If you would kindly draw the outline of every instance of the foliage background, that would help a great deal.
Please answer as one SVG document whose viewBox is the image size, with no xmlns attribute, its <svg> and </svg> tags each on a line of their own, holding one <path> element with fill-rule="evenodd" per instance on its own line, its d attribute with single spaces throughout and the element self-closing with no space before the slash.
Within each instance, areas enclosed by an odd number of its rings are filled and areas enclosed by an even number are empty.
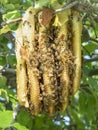
<svg viewBox="0 0 98 130">
<path fill-rule="evenodd" d="M 57 114 L 50 118 L 43 114 L 39 114 L 39 115 L 35 117 L 31 117 L 29 113 L 24 108 L 20 107 L 19 106 L 16 110 L 16 106 L 18 102 L 16 96 L 16 86 L 15 75 L 16 77 L 15 70 L 16 66 L 15 49 L 14 38 L 15 34 L 14 32 L 17 28 L 19 22 L 15 22 L 8 24 L 7 21 L 21 17 L 29 6 L 34 6 L 35 1 L 31 0 L 0 0 L 0 55 L 0 130 L 4 129 L 5 130 L 13 129 L 13 130 L 17 129 L 18 130 L 42 130 L 40 129 L 47 130 L 97 130 L 98 128 L 98 73 L 98 4 L 97 0 L 78 0 L 78 6 L 74 7 L 79 11 L 80 11 L 83 21 L 82 44 L 82 54 L 83 61 L 82 72 L 81 87 L 80 89 L 71 100 L 72 100 L 66 111 L 62 113 Z M 51 4 L 58 3 L 63 5 L 68 4 L 76 0 L 37 0 L 36 2 L 39 7 L 46 6 L 52 7 L 51 6 Z M 13 120 L 13 112 L 14 110 L 14 115 L 17 111 L 19 110 L 16 120 Z"/>
</svg>

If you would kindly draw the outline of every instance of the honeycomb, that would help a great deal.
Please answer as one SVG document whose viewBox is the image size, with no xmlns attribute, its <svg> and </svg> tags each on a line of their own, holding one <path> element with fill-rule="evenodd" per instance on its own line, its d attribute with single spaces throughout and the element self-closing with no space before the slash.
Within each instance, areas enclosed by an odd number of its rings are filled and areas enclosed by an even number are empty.
<svg viewBox="0 0 98 130">
<path fill-rule="evenodd" d="M 36 115 L 42 112 L 43 112 L 51 116 L 55 113 L 59 111 L 65 111 L 69 103 L 71 95 L 75 94 L 78 89 L 80 85 L 81 75 L 81 41 L 82 23 L 81 18 L 79 12 L 76 11 L 72 9 L 69 9 L 65 11 L 55 14 L 53 9 L 45 7 L 43 9 L 39 10 L 32 7 L 30 7 L 26 12 L 17 30 L 16 31 L 16 48 L 17 70 L 17 97 L 20 104 L 30 111 L 32 115 Z"/>
</svg>

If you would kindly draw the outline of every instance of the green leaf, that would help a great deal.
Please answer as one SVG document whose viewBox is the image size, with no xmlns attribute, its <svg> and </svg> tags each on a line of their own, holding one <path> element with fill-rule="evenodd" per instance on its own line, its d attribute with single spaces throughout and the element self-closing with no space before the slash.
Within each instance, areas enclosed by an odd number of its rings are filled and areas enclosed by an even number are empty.
<svg viewBox="0 0 98 130">
<path fill-rule="evenodd" d="M 6 57 L 5 56 L 1 56 L 0 59 L 0 65 L 2 66 L 6 64 Z"/>
<path fill-rule="evenodd" d="M 93 95 L 86 92 L 84 93 L 85 92 L 81 92 L 79 98 L 79 108 L 80 112 L 86 116 L 86 118 L 90 119 L 88 120 L 92 119 L 95 112 L 95 109 L 94 111 L 96 104 L 96 100 L 94 96 Z M 88 115 L 88 113 L 89 113 L 89 114 Z"/>
<path fill-rule="evenodd" d="M 12 68 L 15 64 L 16 62 L 16 56 L 14 55 L 10 55 L 8 58 L 8 62 Z"/>
<path fill-rule="evenodd" d="M 3 128 L 8 127 L 10 124 L 12 120 L 12 111 L 0 111 L 0 127 Z"/>
<path fill-rule="evenodd" d="M 7 4 L 6 3 L 5 8 L 9 10 L 14 10 L 15 9 L 15 5 L 13 4 Z"/>
<path fill-rule="evenodd" d="M 88 78 L 88 82 L 91 88 L 96 90 L 97 92 L 98 90 L 98 80 L 90 77 Z"/>
<path fill-rule="evenodd" d="M 1 3 L 6 4 L 8 1 L 9 0 L 0 0 Z"/>
<path fill-rule="evenodd" d="M 0 89 L 0 95 L 1 97 L 6 99 L 7 103 L 9 100 L 9 99 L 7 91 L 3 89 Z"/>
<path fill-rule="evenodd" d="M 64 4 L 65 2 L 65 0 L 50 0 L 51 5 L 55 3 L 60 4 Z"/>
<path fill-rule="evenodd" d="M 6 20 L 11 19 L 9 20 L 16 18 L 20 16 L 20 12 L 16 10 L 12 11 L 11 11 L 3 15 L 3 20 L 5 20 L 8 19 Z"/>
<path fill-rule="evenodd" d="M 57 3 L 57 0 L 50 0 L 51 5 L 52 4 Z"/>
<path fill-rule="evenodd" d="M 16 128 L 18 129 L 16 130 L 31 130 L 22 125 L 18 123 L 14 123 L 13 127 L 14 126 Z"/>
<path fill-rule="evenodd" d="M 77 110 L 76 112 L 73 108 L 73 110 L 71 110 L 71 116 L 72 122 L 73 124 L 77 124 L 77 130 L 86 130 L 84 129 L 85 127 L 85 126 L 82 119 L 81 120 L 80 114 Z"/>
<path fill-rule="evenodd" d="M 40 9 L 44 6 L 48 6 L 49 8 L 50 4 L 50 0 L 43 0 L 45 1 L 39 0 L 36 5 L 36 7 Z"/>
<path fill-rule="evenodd" d="M 41 116 L 37 116 L 36 119 L 35 123 L 35 127 L 38 129 L 42 129 L 40 128 L 43 127 L 47 124 L 45 122 L 44 124 L 42 117 Z"/>
<path fill-rule="evenodd" d="M 4 111 L 5 109 L 5 105 L 4 107 L 3 103 L 0 103 L 0 111 Z"/>
<path fill-rule="evenodd" d="M 7 25 L 6 25 L 1 29 L 0 30 L 0 35 L 6 33 L 11 30 L 9 26 Z"/>
<path fill-rule="evenodd" d="M 58 0 L 55 0 L 51 1 L 51 7 L 55 10 L 63 7 L 62 6 L 62 5 L 57 2 L 56 1 Z"/>
<path fill-rule="evenodd" d="M 2 88 L 6 86 L 6 83 L 7 79 L 6 78 L 2 76 L 1 78 L 0 76 L 0 88 Z"/>
<path fill-rule="evenodd" d="M 87 50 L 91 53 L 94 52 L 95 48 L 96 50 L 98 46 L 96 43 L 89 41 L 89 43 L 88 44 L 84 46 L 86 50 Z M 84 54 L 86 54 L 88 52 L 84 50 Z"/>
<path fill-rule="evenodd" d="M 59 23 L 61 26 L 67 22 L 68 22 L 70 11 L 71 10 L 67 10 L 65 11 L 64 11 L 60 13 L 57 14 L 59 21 Z"/>
<path fill-rule="evenodd" d="M 17 0 L 9 0 L 9 4 L 10 3 L 14 4 L 19 3 L 23 0 L 18 0 L 18 1 L 17 3 Z"/>
<path fill-rule="evenodd" d="M 65 5 L 65 0 L 57 0 L 58 3 Z"/>
<path fill-rule="evenodd" d="M 17 117 L 17 121 L 22 125 L 27 127 L 27 128 L 31 129 L 33 124 L 32 123 L 32 119 L 29 113 L 23 109 L 19 112 L 19 113 Z"/>
</svg>

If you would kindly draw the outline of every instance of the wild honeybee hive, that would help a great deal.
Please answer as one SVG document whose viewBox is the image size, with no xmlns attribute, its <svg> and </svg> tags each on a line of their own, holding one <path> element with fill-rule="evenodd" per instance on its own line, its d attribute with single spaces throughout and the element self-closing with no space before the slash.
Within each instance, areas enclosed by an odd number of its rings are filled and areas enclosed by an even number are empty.
<svg viewBox="0 0 98 130">
<path fill-rule="evenodd" d="M 30 7 L 26 12 L 16 32 L 16 48 L 17 70 L 17 96 L 20 104 L 26 108 L 29 109 L 32 114 L 32 115 L 36 115 L 41 112 L 45 112 L 49 115 L 53 115 L 55 112 L 60 111 L 64 111 L 68 105 L 70 98 L 70 96 L 76 92 L 79 87 L 80 83 L 81 75 L 81 36 L 82 24 L 80 14 L 76 11 L 71 9 L 55 14 L 53 9 L 52 9 L 45 7 L 41 10 L 36 9 L 32 7 Z"/>
</svg>

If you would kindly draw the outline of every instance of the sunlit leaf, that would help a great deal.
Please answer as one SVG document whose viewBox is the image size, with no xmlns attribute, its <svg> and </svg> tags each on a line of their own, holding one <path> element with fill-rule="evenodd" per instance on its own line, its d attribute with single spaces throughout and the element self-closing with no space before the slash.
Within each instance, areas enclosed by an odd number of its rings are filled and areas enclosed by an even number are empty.
<svg viewBox="0 0 98 130">
<path fill-rule="evenodd" d="M 60 25 L 61 27 L 64 23 L 68 22 L 70 11 L 71 10 L 66 10 L 68 11 L 64 11 L 61 13 L 56 14 L 56 16 L 55 20 L 53 24 L 55 26 Z"/>
<path fill-rule="evenodd" d="M 63 7 L 62 6 L 62 5 L 55 1 L 58 1 L 56 0 L 51 0 L 51 7 L 55 10 Z"/>
<path fill-rule="evenodd" d="M 12 2 L 12 0 L 8 0 L 10 4 L 11 3 L 16 4 L 17 2 L 17 0 L 13 0 Z M 22 0 L 18 0 L 19 4 Z"/>
<path fill-rule="evenodd" d="M 9 0 L 0 0 L 1 3 L 6 4 L 8 1 Z"/>
<path fill-rule="evenodd" d="M 57 3 L 57 0 L 50 0 L 50 2 L 51 4 L 56 3 Z"/>
<path fill-rule="evenodd" d="M 7 79 L 5 77 L 1 76 L 0 79 L 0 88 L 2 88 L 6 86 L 6 83 Z"/>
<path fill-rule="evenodd" d="M 39 0 L 40 1 L 36 2 L 36 6 L 34 7 L 38 8 L 42 8 L 44 6 L 49 6 L 50 4 L 50 0 L 43 0 L 45 1 Z"/>
<path fill-rule="evenodd" d="M 11 10 L 15 9 L 15 5 L 13 4 L 6 4 L 5 7 L 6 8 L 9 10 Z"/>
<path fill-rule="evenodd" d="M 5 128 L 5 127 L 9 126 L 12 120 L 12 111 L 0 111 L 0 126 L 1 128 Z"/>
<path fill-rule="evenodd" d="M 0 103 L 0 111 L 5 111 L 5 106 L 2 104 L 4 103 Z"/>
<path fill-rule="evenodd" d="M 0 35 L 6 33 L 11 30 L 9 26 L 7 25 L 6 25 L 1 29 L 0 30 Z"/>
<path fill-rule="evenodd" d="M 95 48 L 96 50 L 98 46 L 96 43 L 90 41 L 86 46 L 85 44 L 86 51 L 87 49 L 90 53 L 94 52 Z"/>
<path fill-rule="evenodd" d="M 88 78 L 88 82 L 91 88 L 96 90 L 97 92 L 98 90 L 98 80 L 94 79 L 90 77 Z"/>
<path fill-rule="evenodd" d="M 3 15 L 3 20 L 9 20 L 10 18 L 10 20 L 15 18 L 19 16 L 20 16 L 20 12 L 16 10 L 12 11 L 11 11 Z"/>
<path fill-rule="evenodd" d="M 2 89 L 0 89 L 0 96 L 6 100 L 8 103 L 9 99 L 8 94 L 6 90 Z"/>
<path fill-rule="evenodd" d="M 51 4 L 57 3 L 61 4 L 65 3 L 65 0 L 51 0 Z"/>
<path fill-rule="evenodd" d="M 16 130 L 29 130 L 29 129 L 22 125 L 18 123 L 14 123 L 14 125 L 12 125 L 16 128 L 18 129 Z"/>
</svg>

